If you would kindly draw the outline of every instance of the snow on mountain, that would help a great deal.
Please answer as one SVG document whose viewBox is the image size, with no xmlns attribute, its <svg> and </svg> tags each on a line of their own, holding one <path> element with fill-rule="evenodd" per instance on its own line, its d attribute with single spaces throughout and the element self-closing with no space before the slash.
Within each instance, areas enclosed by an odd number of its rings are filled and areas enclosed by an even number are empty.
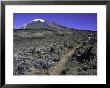
<svg viewBox="0 0 110 88">
<path fill-rule="evenodd" d="M 40 19 L 35 19 L 32 21 L 39 21 L 44 22 L 46 20 Z"/>
<path fill-rule="evenodd" d="M 54 22 L 49 22 L 45 20 L 41 19 L 35 19 L 31 21 L 26 24 L 25 24 L 18 29 L 47 29 L 56 31 L 61 30 L 66 30 L 70 29 L 66 27 Z"/>
</svg>

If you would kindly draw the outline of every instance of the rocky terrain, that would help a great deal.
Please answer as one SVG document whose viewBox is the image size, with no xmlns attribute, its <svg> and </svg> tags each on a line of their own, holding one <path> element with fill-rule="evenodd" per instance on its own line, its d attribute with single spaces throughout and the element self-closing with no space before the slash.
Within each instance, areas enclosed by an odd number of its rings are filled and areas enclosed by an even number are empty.
<svg viewBox="0 0 110 88">
<path fill-rule="evenodd" d="M 41 20 L 35 20 L 31 22 L 24 25 L 18 29 L 14 29 L 14 44 L 13 42 L 14 48 L 14 59 L 13 74 L 16 75 L 51 75 L 52 71 L 54 71 L 53 67 L 57 66 L 56 67 L 55 69 L 59 69 L 57 73 L 54 75 L 97 75 L 97 32 L 93 31 L 85 30 L 78 30 L 62 26 L 58 24 L 53 22 L 49 22 Z M 68 52 L 72 52 L 70 56 Z M 70 51 L 74 50 L 73 51 L 73 52 Z M 69 56 L 66 55 L 68 54 Z M 65 63 L 64 61 L 65 58 Z M 62 63 L 63 61 L 63 65 Z"/>
</svg>

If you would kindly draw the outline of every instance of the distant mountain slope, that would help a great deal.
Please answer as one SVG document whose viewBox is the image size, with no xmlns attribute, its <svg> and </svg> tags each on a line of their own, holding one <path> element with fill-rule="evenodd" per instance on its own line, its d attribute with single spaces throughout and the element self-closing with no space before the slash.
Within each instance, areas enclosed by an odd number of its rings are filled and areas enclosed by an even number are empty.
<svg viewBox="0 0 110 88">
<path fill-rule="evenodd" d="M 18 29 L 47 29 L 56 31 L 61 30 L 71 30 L 67 27 L 66 27 L 54 22 L 49 22 L 42 19 L 36 19 L 32 20 L 32 21 L 25 24 Z"/>
<path fill-rule="evenodd" d="M 44 38 L 48 36 L 55 36 L 53 35 L 59 36 L 63 36 L 70 35 L 70 34 L 74 36 L 81 37 L 78 35 L 86 35 L 84 36 L 88 35 L 92 35 L 92 36 L 96 34 L 96 33 L 95 31 L 87 30 L 83 30 L 71 28 L 66 27 L 55 22 L 49 22 L 45 20 L 41 19 L 35 19 L 25 24 L 18 29 L 14 29 L 14 36 L 15 40 L 17 38 Z"/>
</svg>

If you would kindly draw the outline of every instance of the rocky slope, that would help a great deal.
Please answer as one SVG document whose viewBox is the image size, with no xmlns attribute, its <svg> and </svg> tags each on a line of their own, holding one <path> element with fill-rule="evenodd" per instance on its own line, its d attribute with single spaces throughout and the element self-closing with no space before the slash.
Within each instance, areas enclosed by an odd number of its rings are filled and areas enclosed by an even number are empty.
<svg viewBox="0 0 110 88">
<path fill-rule="evenodd" d="M 24 26 L 20 27 L 20 29 L 16 29 L 14 32 L 14 63 L 13 74 L 16 75 L 49 75 L 48 72 L 49 69 L 53 66 L 60 61 L 61 61 L 61 57 L 67 53 L 64 52 L 68 52 L 71 49 L 73 49 L 79 45 L 82 45 L 76 49 L 74 54 L 70 57 L 69 58 L 61 72 L 56 75 L 96 75 L 97 73 L 97 32 L 91 31 L 78 30 L 72 29 L 65 27 L 53 22 L 52 23 L 42 20 L 35 19 L 35 20 L 29 23 Z"/>
</svg>

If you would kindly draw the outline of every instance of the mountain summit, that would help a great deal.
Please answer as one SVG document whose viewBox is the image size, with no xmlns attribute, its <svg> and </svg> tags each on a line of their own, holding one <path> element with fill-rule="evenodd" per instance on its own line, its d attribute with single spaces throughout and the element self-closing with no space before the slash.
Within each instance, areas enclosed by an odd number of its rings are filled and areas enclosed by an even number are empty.
<svg viewBox="0 0 110 88">
<path fill-rule="evenodd" d="M 41 19 L 35 19 L 25 24 L 18 29 L 44 29 L 55 30 L 53 31 L 57 30 L 55 31 L 62 30 L 69 30 L 69 28 L 61 25 L 55 22 L 49 22 L 45 20 Z"/>
<path fill-rule="evenodd" d="M 35 19 L 32 21 L 37 21 L 44 22 L 46 20 L 40 19 Z"/>
</svg>

